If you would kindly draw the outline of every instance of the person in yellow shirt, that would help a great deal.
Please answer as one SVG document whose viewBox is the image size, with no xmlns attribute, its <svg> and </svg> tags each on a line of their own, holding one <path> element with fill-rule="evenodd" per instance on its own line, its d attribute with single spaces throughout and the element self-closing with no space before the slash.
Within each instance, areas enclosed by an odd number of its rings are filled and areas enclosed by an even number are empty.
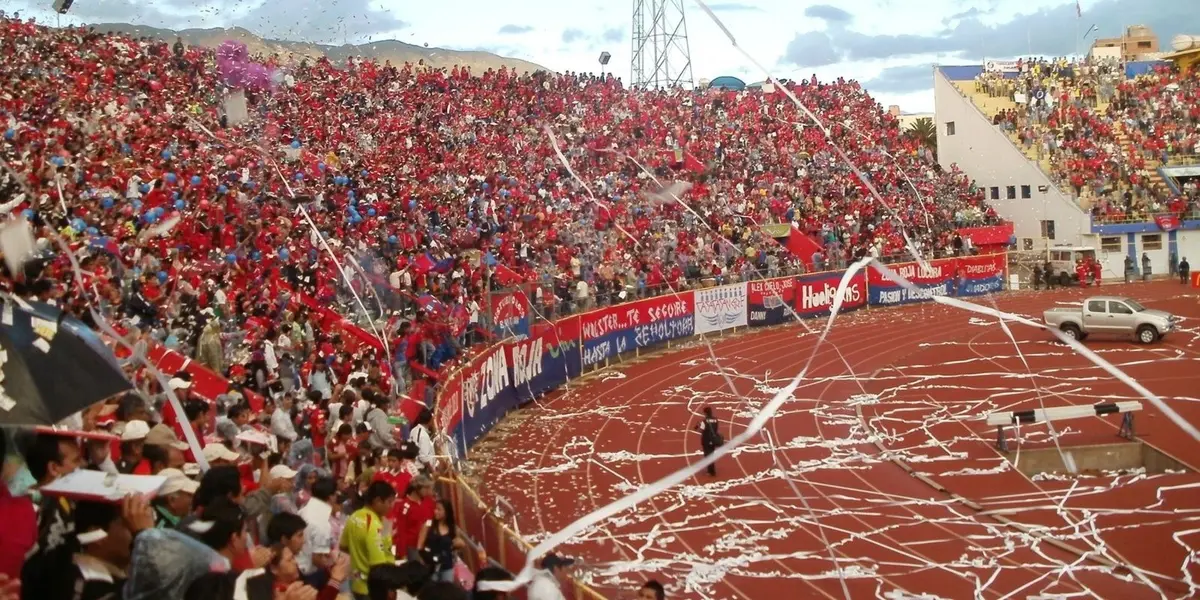
<svg viewBox="0 0 1200 600">
<path fill-rule="evenodd" d="M 368 600 L 368 575 L 372 567 L 379 564 L 391 564 L 395 562 L 392 546 L 390 527 L 386 520 L 396 500 L 396 491 L 388 482 L 376 481 L 369 486 L 364 495 L 364 507 L 353 513 L 346 523 L 340 541 L 340 548 L 350 555 L 351 569 L 351 592 L 356 600 Z"/>
</svg>

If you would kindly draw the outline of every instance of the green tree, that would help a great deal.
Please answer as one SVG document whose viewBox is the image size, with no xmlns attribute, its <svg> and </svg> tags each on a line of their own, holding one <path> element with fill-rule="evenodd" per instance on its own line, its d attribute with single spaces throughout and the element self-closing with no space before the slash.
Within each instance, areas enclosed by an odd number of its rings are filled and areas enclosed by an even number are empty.
<svg viewBox="0 0 1200 600">
<path fill-rule="evenodd" d="M 935 124 L 931 118 L 923 117 L 917 119 L 910 123 L 904 133 L 915 139 L 922 145 L 937 153 L 937 132 Z"/>
</svg>

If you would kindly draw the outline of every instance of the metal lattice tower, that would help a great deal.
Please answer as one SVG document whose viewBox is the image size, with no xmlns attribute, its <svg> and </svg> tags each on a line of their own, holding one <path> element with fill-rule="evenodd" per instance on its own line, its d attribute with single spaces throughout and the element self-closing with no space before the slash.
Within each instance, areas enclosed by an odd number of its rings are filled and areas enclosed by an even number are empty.
<svg viewBox="0 0 1200 600">
<path fill-rule="evenodd" d="M 693 84 L 693 77 L 683 0 L 634 0 L 632 31 L 631 86 L 655 89 L 675 87 L 691 88 Z"/>
</svg>

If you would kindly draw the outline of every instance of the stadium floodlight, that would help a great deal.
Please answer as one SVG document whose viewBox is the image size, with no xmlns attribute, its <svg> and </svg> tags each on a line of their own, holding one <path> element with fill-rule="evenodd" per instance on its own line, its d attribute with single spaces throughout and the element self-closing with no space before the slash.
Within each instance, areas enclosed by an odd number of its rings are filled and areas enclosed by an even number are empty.
<svg viewBox="0 0 1200 600">
<path fill-rule="evenodd" d="M 57 14 L 66 14 L 69 10 L 72 4 L 73 4 L 73 0 L 54 0 L 52 7 Z"/>
</svg>

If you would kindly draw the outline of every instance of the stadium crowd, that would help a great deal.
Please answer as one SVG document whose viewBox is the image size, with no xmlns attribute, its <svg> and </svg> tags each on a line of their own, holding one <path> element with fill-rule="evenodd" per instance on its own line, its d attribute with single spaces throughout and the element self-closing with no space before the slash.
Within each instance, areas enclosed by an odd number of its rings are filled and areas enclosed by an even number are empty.
<svg viewBox="0 0 1200 600">
<path fill-rule="evenodd" d="M 1197 106 L 1200 73 L 1180 73 L 1171 67 L 1160 66 L 1129 80 L 1119 62 L 1091 59 L 1080 61 L 1033 59 L 1019 61 L 1015 77 L 998 72 L 986 72 L 976 80 L 976 90 L 1017 100 L 1019 107 L 999 111 L 993 118 L 994 123 L 1014 135 L 1032 154 L 1049 159 L 1051 175 L 1058 183 L 1074 191 L 1097 218 L 1111 220 L 1147 220 L 1156 214 L 1172 213 L 1178 217 L 1200 211 L 1200 197 L 1193 182 L 1180 182 L 1178 193 L 1152 183 L 1153 171 L 1175 159 L 1187 160 L 1200 156 L 1200 110 Z"/>
<path fill-rule="evenodd" d="M 393 418 L 398 399 L 416 379 L 435 386 L 437 370 L 487 333 L 486 303 L 490 289 L 524 284 L 536 310 L 557 314 L 698 283 L 795 272 L 813 257 L 796 257 L 760 229 L 766 223 L 790 223 L 819 242 L 822 265 L 900 252 L 905 229 L 928 254 L 951 254 L 955 227 L 997 222 L 982 195 L 960 171 L 942 172 L 855 81 L 790 84 L 798 98 L 825 119 L 828 135 L 779 94 L 628 90 L 617 79 L 571 74 L 449 71 L 357 61 L 338 67 L 323 59 L 279 69 L 273 90 L 247 93 L 246 114 L 216 72 L 211 50 L 0 17 L 0 131 L 0 205 L 32 226 L 29 257 L 2 277 L 6 293 L 54 304 L 94 327 L 113 327 L 126 343 L 119 354 L 138 389 L 82 412 L 62 432 L 6 432 L 0 570 L 28 598 L 331 598 L 346 589 L 357 598 L 460 598 L 480 581 L 508 577 L 468 551 L 456 530 L 452 506 L 433 492 L 449 453 L 419 396 L 407 422 Z M 154 501 L 99 499 L 49 491 L 81 470 L 165 479 Z M 186 371 L 175 373 L 163 384 L 143 367 L 148 348 L 161 345 L 184 353 L 232 382 L 226 394 L 203 399 Z M 328 308 L 387 329 L 388 347 L 354 344 L 321 325 Z M 529 594 L 539 600 L 559 597 L 572 560 L 547 554 Z M 834 143 L 867 175 L 879 199 L 838 156 Z M 638 593 L 661 600 L 663 586 L 649 581 Z M 183 441 L 189 428 L 199 436 L 201 458 Z M 351 290 L 364 301 L 362 308 L 343 303 Z"/>
</svg>

